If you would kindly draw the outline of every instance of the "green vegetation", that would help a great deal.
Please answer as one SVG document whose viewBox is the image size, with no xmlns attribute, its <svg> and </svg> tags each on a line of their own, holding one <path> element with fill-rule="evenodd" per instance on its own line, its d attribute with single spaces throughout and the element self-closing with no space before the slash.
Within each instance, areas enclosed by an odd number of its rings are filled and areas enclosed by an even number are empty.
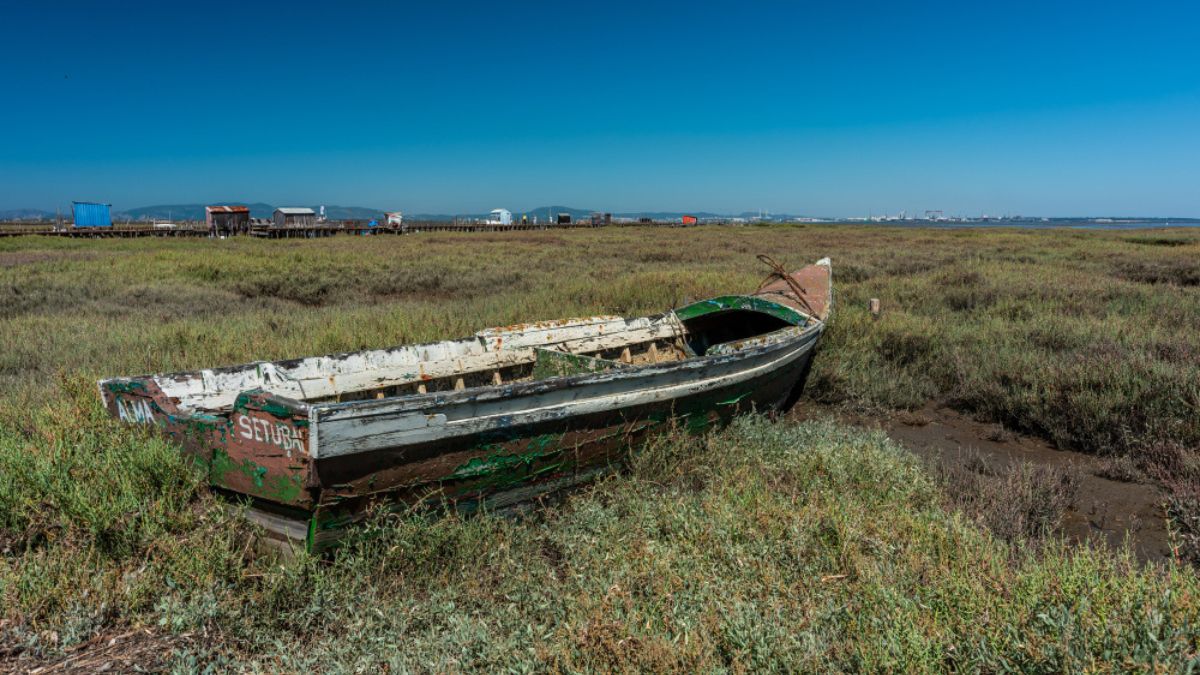
<svg viewBox="0 0 1200 675">
<path fill-rule="evenodd" d="M 1062 546 L 1044 535 L 1055 524 L 1057 477 L 1028 474 L 980 507 L 942 488 L 900 450 L 876 436 L 818 423 L 776 425 L 753 419 L 705 439 L 673 438 L 639 456 L 629 474 L 611 478 L 524 519 L 382 516 L 332 560 L 255 558 L 237 509 L 215 500 L 169 444 L 104 418 L 93 385 L 102 376 L 176 370 L 455 337 L 488 325 L 597 313 L 636 314 L 755 286 L 765 273 L 752 259 L 761 251 L 794 266 L 829 254 L 838 288 L 836 318 L 816 362 L 807 396 L 867 411 L 917 407 L 932 399 L 1073 448 L 1114 457 L 1113 471 L 1150 475 L 1170 487 L 1183 556 L 1200 535 L 1200 232 L 941 231 L 839 227 L 627 229 L 277 241 L 62 241 L 32 238 L 0 241 L 0 633 L 0 657 L 23 663 L 85 653 L 70 650 L 98 636 L 153 643 L 148 652 L 186 669 L 212 663 L 266 670 L 351 669 L 382 664 L 411 669 L 520 668 L 537 661 L 559 669 L 736 669 L 788 664 L 797 669 L 1120 668 L 1195 660 L 1200 643 L 1200 587 L 1190 566 L 1138 566 L 1124 554 Z M 884 316 L 874 321 L 865 310 L 868 297 L 881 298 Z M 1008 533 L 978 527 L 996 520 L 1019 523 Z M 1007 508 L 1000 518 L 970 512 Z"/>
</svg>

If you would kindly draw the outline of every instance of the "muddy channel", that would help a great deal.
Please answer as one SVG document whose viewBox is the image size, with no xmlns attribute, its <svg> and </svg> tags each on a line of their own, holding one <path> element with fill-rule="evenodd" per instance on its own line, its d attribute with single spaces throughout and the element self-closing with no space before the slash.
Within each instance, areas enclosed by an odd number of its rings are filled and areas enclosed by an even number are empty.
<svg viewBox="0 0 1200 675">
<path fill-rule="evenodd" d="M 792 414 L 797 419 L 835 418 L 842 422 L 884 431 L 889 437 L 924 460 L 970 466 L 977 471 L 983 462 L 989 472 L 1000 473 L 1022 462 L 1072 470 L 1077 476 L 1077 489 L 1060 525 L 1060 534 L 1074 542 L 1102 542 L 1114 547 L 1124 546 L 1127 537 L 1132 551 L 1141 561 L 1161 561 L 1171 559 L 1171 550 L 1165 508 L 1166 495 L 1158 486 L 1148 482 L 1128 482 L 1109 479 L 1096 474 L 1102 470 L 1103 460 L 1093 455 L 1058 449 L 1040 439 L 1014 433 L 996 424 L 980 422 L 946 407 L 931 403 L 917 411 L 898 413 L 880 417 L 867 417 L 802 401 Z"/>
</svg>

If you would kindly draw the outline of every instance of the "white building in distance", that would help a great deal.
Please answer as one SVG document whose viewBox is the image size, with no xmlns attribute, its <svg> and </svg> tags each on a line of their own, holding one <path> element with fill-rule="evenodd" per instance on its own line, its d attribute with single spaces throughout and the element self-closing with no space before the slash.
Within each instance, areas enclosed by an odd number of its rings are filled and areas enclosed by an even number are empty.
<svg viewBox="0 0 1200 675">
<path fill-rule="evenodd" d="M 492 209 L 486 224 L 507 225 L 512 225 L 512 214 L 508 209 Z"/>
</svg>

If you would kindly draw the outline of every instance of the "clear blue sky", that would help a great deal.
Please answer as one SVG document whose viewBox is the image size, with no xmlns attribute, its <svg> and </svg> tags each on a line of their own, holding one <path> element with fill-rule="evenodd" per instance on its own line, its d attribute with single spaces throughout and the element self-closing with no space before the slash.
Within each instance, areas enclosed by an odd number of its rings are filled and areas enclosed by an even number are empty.
<svg viewBox="0 0 1200 675">
<path fill-rule="evenodd" d="M 551 203 L 608 210 L 782 211 L 835 216 L 932 209 L 958 213 L 1200 216 L 1200 2 L 825 2 L 660 3 L 643 2 L 334 3 L 4 2 L 0 90 L 0 208 L 53 208 L 77 198 L 112 202 L 116 208 L 228 199 L 282 203 L 360 205 L 416 212 L 476 212 L 502 206 L 518 210 Z"/>
</svg>

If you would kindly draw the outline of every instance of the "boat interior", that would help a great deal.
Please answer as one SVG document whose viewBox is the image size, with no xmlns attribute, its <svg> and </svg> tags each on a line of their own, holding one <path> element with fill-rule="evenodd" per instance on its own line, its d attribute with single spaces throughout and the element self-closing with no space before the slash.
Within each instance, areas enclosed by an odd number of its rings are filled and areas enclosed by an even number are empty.
<svg viewBox="0 0 1200 675">
<path fill-rule="evenodd" d="M 464 339 L 357 352 L 150 377 L 185 410 L 219 413 L 229 411 L 240 393 L 259 389 L 307 403 L 369 400 L 456 390 L 683 360 L 719 351 L 729 352 L 738 348 L 741 342 L 796 325 L 767 313 L 737 308 L 715 311 L 683 320 L 671 312 L 658 316 L 630 319 L 608 316 L 524 324 L 488 329 Z"/>
</svg>

